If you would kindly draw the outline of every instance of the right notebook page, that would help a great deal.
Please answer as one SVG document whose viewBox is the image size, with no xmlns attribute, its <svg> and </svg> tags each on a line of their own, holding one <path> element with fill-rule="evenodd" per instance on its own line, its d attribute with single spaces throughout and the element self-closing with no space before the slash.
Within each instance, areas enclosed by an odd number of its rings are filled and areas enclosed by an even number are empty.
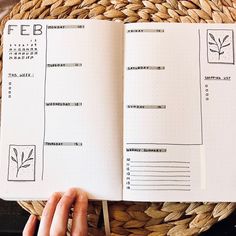
<svg viewBox="0 0 236 236">
<path fill-rule="evenodd" d="M 231 24 L 172 24 L 150 23 L 125 24 L 125 56 L 124 79 L 124 160 L 123 183 L 123 200 L 150 201 L 236 201 L 236 173 L 235 169 L 236 163 L 236 92 L 235 40 L 234 38 L 236 26 Z"/>
</svg>

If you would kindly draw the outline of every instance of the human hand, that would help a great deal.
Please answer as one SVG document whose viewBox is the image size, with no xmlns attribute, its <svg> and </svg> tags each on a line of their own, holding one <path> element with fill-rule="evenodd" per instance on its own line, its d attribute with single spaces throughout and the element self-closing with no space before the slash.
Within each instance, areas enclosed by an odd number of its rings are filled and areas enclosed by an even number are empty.
<svg viewBox="0 0 236 236">
<path fill-rule="evenodd" d="M 41 220 L 38 232 L 38 236 L 66 236 L 67 224 L 71 207 L 74 206 L 71 235 L 74 236 L 87 236 L 87 212 L 88 200 L 86 194 L 80 190 L 73 188 L 63 194 L 59 193 L 55 193 L 51 196 L 46 205 L 43 211 Z M 25 227 L 23 232 L 23 236 L 31 236 L 35 235 L 37 224 L 37 220 L 36 216 L 31 215 Z"/>
</svg>

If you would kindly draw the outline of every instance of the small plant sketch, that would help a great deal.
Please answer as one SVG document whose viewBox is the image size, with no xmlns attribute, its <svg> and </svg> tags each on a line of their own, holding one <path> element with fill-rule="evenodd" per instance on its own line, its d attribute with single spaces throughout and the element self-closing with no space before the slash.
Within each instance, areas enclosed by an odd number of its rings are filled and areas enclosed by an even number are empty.
<svg viewBox="0 0 236 236">
<path fill-rule="evenodd" d="M 16 148 L 13 148 L 13 149 L 15 156 L 11 156 L 12 162 L 13 160 L 16 164 L 17 168 L 16 173 L 16 177 L 18 177 L 19 172 L 21 168 L 26 168 L 30 166 L 30 161 L 34 160 L 35 159 L 31 157 L 33 152 L 33 149 L 30 150 L 30 153 L 29 153 L 27 158 L 25 160 L 25 153 L 23 152 L 20 153 L 22 154 L 18 154 L 18 152 Z"/>
<path fill-rule="evenodd" d="M 213 34 L 209 33 L 209 35 L 213 41 L 208 43 L 210 44 L 208 45 L 211 45 L 210 50 L 210 51 L 218 54 L 218 60 L 220 60 L 221 55 L 225 54 L 224 53 L 223 48 L 227 47 L 232 43 L 227 43 L 227 39 L 229 38 L 229 35 L 223 36 L 225 37 L 221 40 L 219 37 L 218 40 L 216 40 Z"/>
<path fill-rule="evenodd" d="M 234 64 L 234 34 L 233 30 L 227 29 L 211 29 L 207 30 L 207 55 L 208 63 L 217 64 Z"/>
<path fill-rule="evenodd" d="M 9 148 L 9 154 L 8 175 L 8 181 L 35 181 L 35 167 L 36 149 L 35 145 L 10 145 Z"/>
</svg>

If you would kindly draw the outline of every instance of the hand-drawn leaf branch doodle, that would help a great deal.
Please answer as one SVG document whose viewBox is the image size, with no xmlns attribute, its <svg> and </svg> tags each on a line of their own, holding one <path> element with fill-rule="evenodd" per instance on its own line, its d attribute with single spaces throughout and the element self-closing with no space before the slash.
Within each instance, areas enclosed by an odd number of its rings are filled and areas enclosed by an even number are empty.
<svg viewBox="0 0 236 236">
<path fill-rule="evenodd" d="M 15 156 L 16 157 L 11 156 L 11 160 L 16 163 L 16 169 L 17 167 L 16 176 L 17 179 L 20 169 L 29 167 L 32 164 L 26 163 L 34 159 L 32 156 L 33 152 L 33 149 L 31 149 L 28 155 L 27 159 L 25 159 L 25 154 L 23 151 L 21 154 L 21 161 L 19 162 L 18 156 L 18 152 L 16 148 L 13 148 L 13 149 Z"/>
<path fill-rule="evenodd" d="M 229 42 L 228 44 L 226 41 L 229 37 L 229 35 L 224 36 L 223 40 L 221 41 L 220 37 L 219 39 L 218 37 L 218 42 L 212 33 L 209 33 L 210 38 L 214 41 L 209 42 L 210 47 L 214 47 L 209 49 L 211 52 L 219 54 L 218 55 L 218 59 L 219 61 L 222 54 L 223 56 L 224 52 L 222 49 L 229 46 L 231 43 Z"/>
</svg>

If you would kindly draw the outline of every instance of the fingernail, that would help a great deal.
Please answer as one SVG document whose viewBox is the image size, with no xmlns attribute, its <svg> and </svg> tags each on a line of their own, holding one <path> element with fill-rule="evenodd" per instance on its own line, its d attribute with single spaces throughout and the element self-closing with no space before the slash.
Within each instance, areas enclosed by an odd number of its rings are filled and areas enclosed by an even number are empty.
<svg viewBox="0 0 236 236">
<path fill-rule="evenodd" d="M 76 192 L 75 189 L 70 189 L 65 192 L 65 196 L 74 197 L 76 196 Z"/>
<path fill-rule="evenodd" d="M 37 217 L 35 215 L 31 215 L 30 218 L 31 221 L 33 222 L 37 220 Z"/>
<path fill-rule="evenodd" d="M 53 198 L 52 196 L 48 198 L 50 199 L 47 200 L 47 203 L 51 203 Z"/>
<path fill-rule="evenodd" d="M 87 194 L 84 192 L 82 192 L 81 195 L 81 199 L 84 200 L 88 200 Z"/>
<path fill-rule="evenodd" d="M 52 195 L 51 196 L 48 200 L 48 203 L 55 202 L 53 201 L 58 201 L 60 199 L 62 194 L 58 192 L 56 192 Z"/>
</svg>

